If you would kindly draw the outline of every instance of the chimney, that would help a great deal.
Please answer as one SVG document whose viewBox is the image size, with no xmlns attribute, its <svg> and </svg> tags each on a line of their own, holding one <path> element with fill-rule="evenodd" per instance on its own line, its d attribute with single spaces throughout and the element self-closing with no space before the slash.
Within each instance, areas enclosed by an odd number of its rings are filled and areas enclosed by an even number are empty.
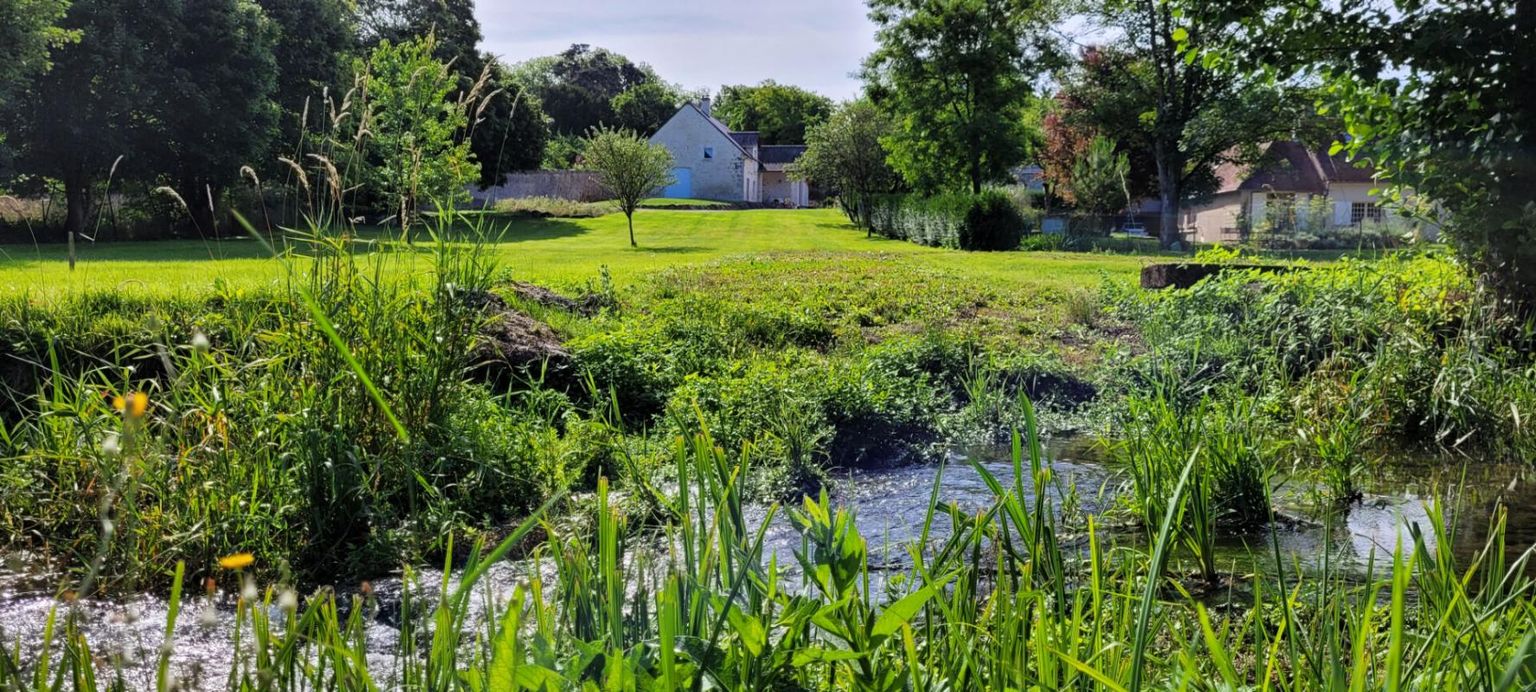
<svg viewBox="0 0 1536 692">
<path fill-rule="evenodd" d="M 700 102 L 699 107 L 706 116 L 712 116 L 712 99 L 708 96 L 704 96 Z"/>
</svg>

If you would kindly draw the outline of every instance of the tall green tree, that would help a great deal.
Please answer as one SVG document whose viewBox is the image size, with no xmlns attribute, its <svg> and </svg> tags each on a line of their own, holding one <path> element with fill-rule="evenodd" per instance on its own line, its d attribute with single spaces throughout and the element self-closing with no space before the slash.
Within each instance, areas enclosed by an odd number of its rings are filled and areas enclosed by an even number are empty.
<svg viewBox="0 0 1536 692">
<path fill-rule="evenodd" d="M 4 113 L 15 106 L 15 91 L 21 88 L 27 78 L 44 73 L 51 67 L 50 51 L 67 43 L 78 39 L 78 32 L 72 32 L 59 26 L 69 5 L 69 0 L 0 0 L 0 122 L 4 122 Z M 9 154 L 4 131 L 0 129 L 0 176 L 8 169 Z"/>
<path fill-rule="evenodd" d="M 284 154 L 302 153 L 300 134 L 325 131 L 326 94 L 339 101 L 349 76 L 350 67 L 359 50 L 355 8 L 349 0 L 256 0 L 276 28 L 276 43 L 272 50 L 277 63 L 276 100 L 280 109 L 277 147 Z"/>
<path fill-rule="evenodd" d="M 896 131 L 890 117 L 865 99 L 840 106 L 824 123 L 811 127 L 807 137 L 807 150 L 796 163 L 792 172 L 796 177 L 811 181 L 838 195 L 840 205 L 851 221 L 871 230 L 868 201 L 872 196 L 892 192 L 901 185 L 901 178 L 888 164 L 888 153 L 883 143 Z"/>
<path fill-rule="evenodd" d="M 64 231 L 70 240 L 85 230 L 96 184 L 113 171 L 121 178 L 153 179 L 165 163 L 164 142 L 168 134 L 164 126 L 165 111 L 179 96 L 167 90 L 173 70 L 170 61 L 183 43 L 176 37 L 182 29 L 182 3 L 172 0 L 74 0 L 61 23 L 61 28 L 78 34 L 80 40 L 51 52 L 52 69 L 29 80 L 19 89 L 6 129 L 18 149 L 17 170 L 58 180 L 64 188 L 67 208 Z"/>
<path fill-rule="evenodd" d="M 156 167 L 188 200 L 189 210 L 201 230 L 211 232 L 219 228 L 215 206 L 225 186 L 239 179 L 241 167 L 259 161 L 269 150 L 278 121 L 278 106 L 273 100 L 279 71 L 273 51 L 278 33 L 259 7 L 248 0 L 202 0 L 182 5 L 173 48 L 166 56 L 169 69 L 158 92 L 166 96 L 156 109 L 161 147 L 150 151 L 152 159 L 165 157 Z"/>
<path fill-rule="evenodd" d="M 673 157 L 665 147 L 651 143 L 645 138 L 631 131 L 612 128 L 594 128 L 584 141 L 583 163 L 586 168 L 597 173 L 599 183 L 619 205 L 627 220 L 631 247 L 637 247 L 634 232 L 634 215 L 641 202 L 659 189 L 673 183 Z"/>
<path fill-rule="evenodd" d="M 869 0 L 870 16 L 877 26 L 878 49 L 867 59 L 864 72 L 873 99 L 896 117 L 897 131 L 888 141 L 894 166 L 913 187 L 926 192 L 963 188 L 979 193 L 985 184 L 1006 178 L 1009 169 L 1025 159 L 1027 135 L 1021 115 L 1031 91 L 1031 82 L 1045 70 L 1050 49 L 1044 37 L 1046 3 L 1035 0 Z"/>
<path fill-rule="evenodd" d="M 1128 58 L 1111 62 L 1120 74 L 1109 73 L 1121 101 L 1146 104 L 1137 117 L 1136 135 L 1152 151 L 1160 210 L 1160 243 L 1168 248 L 1182 241 L 1177 214 L 1203 177 L 1208 180 L 1211 168 L 1230 156 L 1236 147 L 1252 147 L 1270 140 L 1292 138 L 1307 117 L 1306 99 L 1271 81 L 1227 69 L 1210 60 L 1197 60 L 1187 46 L 1226 41 L 1223 27 L 1226 21 L 1218 4 L 1184 0 L 1105 0 L 1098 5 L 1098 16 L 1125 36 L 1117 48 Z M 1106 134 L 1121 136 L 1119 130 L 1105 130 Z"/>
<path fill-rule="evenodd" d="M 734 85 L 723 87 L 713 110 L 715 116 L 736 131 L 759 131 L 761 142 L 766 145 L 805 144 L 808 129 L 826 120 L 833 110 L 831 99 L 804 89 L 767 80 L 756 86 Z"/>
<path fill-rule="evenodd" d="M 465 106 L 448 98 L 458 85 L 447 65 L 437 60 L 433 35 L 396 44 L 386 39 L 354 68 L 364 77 L 363 89 L 368 96 L 364 104 L 371 170 L 369 179 L 375 191 L 383 197 L 402 234 L 409 242 L 419 209 L 426 204 L 453 206 L 464 198 L 466 185 L 476 177 L 467 139 L 463 135 L 469 123 Z"/>
<path fill-rule="evenodd" d="M 550 135 L 548 121 L 538 97 L 512 80 L 506 67 L 493 58 L 487 82 L 480 88 L 485 95 L 470 113 L 471 148 L 479 167 L 478 183 L 482 188 L 500 184 L 508 172 L 537 170 L 542 164 Z"/>
<path fill-rule="evenodd" d="M 643 136 L 654 135 L 676 112 L 684 99 L 677 89 L 658 81 L 653 81 L 634 86 L 615 97 L 612 102 L 613 118 L 618 127 L 632 130 Z"/>
<path fill-rule="evenodd" d="M 577 43 L 558 55 L 529 60 L 514 67 L 512 77 L 515 82 L 529 89 L 538 97 L 551 121 L 551 127 L 556 134 L 582 136 L 595 126 L 615 123 L 614 101 L 619 95 L 641 85 L 659 81 L 649 67 L 635 64 L 625 57 L 607 50 Z"/>
<path fill-rule="evenodd" d="M 479 170 L 475 178 L 483 187 L 498 184 L 508 172 L 538 167 L 529 152 L 531 147 L 542 149 L 549 133 L 540 100 L 512 80 L 510 71 L 478 47 L 484 38 L 473 0 L 362 0 L 359 4 L 359 24 L 365 45 L 375 45 L 386 39 L 396 44 L 432 35 L 435 47 L 433 57 L 448 66 L 457 83 L 449 98 L 463 99 L 474 93 L 476 102 L 464 104 L 471 118 L 465 133 Z"/>
</svg>

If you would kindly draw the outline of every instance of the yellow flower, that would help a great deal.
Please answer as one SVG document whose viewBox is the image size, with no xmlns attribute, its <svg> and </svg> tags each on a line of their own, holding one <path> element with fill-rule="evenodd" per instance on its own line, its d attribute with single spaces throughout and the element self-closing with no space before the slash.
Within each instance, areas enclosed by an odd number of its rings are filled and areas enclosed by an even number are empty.
<svg viewBox="0 0 1536 692">
<path fill-rule="evenodd" d="M 221 568 L 227 569 L 238 570 L 248 567 L 254 563 L 254 557 L 251 553 L 245 552 L 239 552 L 219 558 L 218 563 Z"/>
<path fill-rule="evenodd" d="M 118 395 L 113 398 L 113 408 L 131 418 L 138 418 L 143 416 L 147 410 L 149 401 L 147 394 L 140 392 L 135 392 L 125 395 Z"/>
</svg>

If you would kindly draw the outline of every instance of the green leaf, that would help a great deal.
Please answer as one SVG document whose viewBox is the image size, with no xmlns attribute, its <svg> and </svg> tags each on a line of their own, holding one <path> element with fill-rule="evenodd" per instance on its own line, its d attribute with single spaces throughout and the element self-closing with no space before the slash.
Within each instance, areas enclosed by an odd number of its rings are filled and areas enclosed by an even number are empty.
<svg viewBox="0 0 1536 692">
<path fill-rule="evenodd" d="M 878 617 L 872 630 L 872 636 L 883 638 L 892 635 L 920 612 L 924 605 L 944 587 L 952 575 L 948 575 L 901 599 L 887 607 Z"/>
<path fill-rule="evenodd" d="M 1182 44 L 1187 42 L 1189 37 L 1188 32 L 1184 27 L 1174 28 L 1171 36 L 1174 42 Z"/>
</svg>

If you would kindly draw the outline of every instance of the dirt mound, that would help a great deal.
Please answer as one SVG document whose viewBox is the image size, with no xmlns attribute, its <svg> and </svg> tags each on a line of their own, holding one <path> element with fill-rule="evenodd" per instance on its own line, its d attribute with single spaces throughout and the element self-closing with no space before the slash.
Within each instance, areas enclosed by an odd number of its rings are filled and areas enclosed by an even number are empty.
<svg viewBox="0 0 1536 692">
<path fill-rule="evenodd" d="M 593 316 L 605 307 L 610 307 L 611 301 L 604 296 L 590 293 L 574 299 L 538 285 L 524 282 L 512 282 L 509 287 L 520 299 L 533 303 L 586 316 Z"/>
<path fill-rule="evenodd" d="M 472 354 L 471 377 L 501 387 L 542 378 L 546 385 L 561 387 L 574 381 L 574 365 L 572 356 L 555 332 L 546 325 L 510 308 L 504 299 L 494 293 L 477 292 L 464 297 L 467 303 L 484 311 L 489 317 L 479 332 L 481 337 Z"/>
</svg>

